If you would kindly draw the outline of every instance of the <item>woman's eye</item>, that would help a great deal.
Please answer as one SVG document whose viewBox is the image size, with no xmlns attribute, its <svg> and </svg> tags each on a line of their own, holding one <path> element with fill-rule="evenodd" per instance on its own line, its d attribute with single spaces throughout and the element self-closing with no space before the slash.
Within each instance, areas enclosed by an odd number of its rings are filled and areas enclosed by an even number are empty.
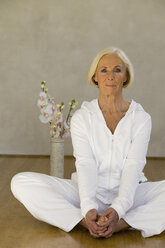
<svg viewBox="0 0 165 248">
<path fill-rule="evenodd" d="M 118 72 L 122 71 L 118 68 L 114 71 Z"/>
<path fill-rule="evenodd" d="M 106 72 L 106 69 L 102 69 L 104 70 L 101 70 L 101 72 Z"/>
</svg>

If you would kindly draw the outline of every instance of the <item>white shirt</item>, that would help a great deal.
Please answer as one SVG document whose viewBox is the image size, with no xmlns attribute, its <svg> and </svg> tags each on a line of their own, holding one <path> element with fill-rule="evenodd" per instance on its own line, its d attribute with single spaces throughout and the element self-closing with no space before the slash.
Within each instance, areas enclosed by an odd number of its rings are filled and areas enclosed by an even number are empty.
<svg viewBox="0 0 165 248">
<path fill-rule="evenodd" d="M 129 101 L 131 103 L 124 117 L 119 122 L 113 135 L 107 126 L 103 115 L 98 103 L 98 99 L 95 99 L 89 102 L 85 101 L 81 104 L 81 108 L 75 111 L 71 119 L 71 134 L 73 149 L 73 154 L 76 159 L 76 164 L 75 162 L 80 199 L 81 212 L 84 217 L 89 210 L 94 208 L 94 209 L 98 210 L 97 198 L 116 210 L 119 216 L 119 219 L 131 208 L 137 186 L 141 182 L 148 181 L 143 172 L 142 172 L 146 163 L 146 156 L 152 127 L 151 116 L 145 111 L 141 105 L 133 100 Z"/>
</svg>

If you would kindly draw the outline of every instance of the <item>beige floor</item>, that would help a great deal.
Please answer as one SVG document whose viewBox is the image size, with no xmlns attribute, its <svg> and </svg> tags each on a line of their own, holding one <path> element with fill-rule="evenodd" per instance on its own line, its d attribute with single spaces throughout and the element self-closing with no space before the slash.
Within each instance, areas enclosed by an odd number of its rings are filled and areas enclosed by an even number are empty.
<svg viewBox="0 0 165 248">
<path fill-rule="evenodd" d="M 65 247 L 69 248 L 80 247 L 86 248 L 91 247 L 117 248 L 116 247 L 124 248 L 128 247 L 133 248 L 145 247 L 156 248 L 161 248 L 165 247 L 165 232 L 159 235 L 144 239 L 141 235 L 139 231 L 126 231 L 114 234 L 110 239 L 95 239 L 91 237 L 87 231 L 80 227 L 74 228 L 69 234 L 59 229 L 46 223 L 37 220 L 26 210 L 22 204 L 15 199 L 10 191 L 10 181 L 13 175 L 19 172 L 26 171 L 31 171 L 49 174 L 49 157 L 40 157 L 18 156 L 0 156 L 0 167 L 1 171 L 0 178 L 0 192 L 1 196 L 0 205 L 0 248 L 51 248 L 58 247 L 62 248 Z M 165 160 L 161 159 L 159 160 L 147 159 L 147 164 L 144 171 L 149 180 L 154 181 L 165 179 Z M 74 159 L 71 157 L 65 157 L 65 178 L 70 178 L 71 173 L 75 170 L 74 163 Z"/>
</svg>

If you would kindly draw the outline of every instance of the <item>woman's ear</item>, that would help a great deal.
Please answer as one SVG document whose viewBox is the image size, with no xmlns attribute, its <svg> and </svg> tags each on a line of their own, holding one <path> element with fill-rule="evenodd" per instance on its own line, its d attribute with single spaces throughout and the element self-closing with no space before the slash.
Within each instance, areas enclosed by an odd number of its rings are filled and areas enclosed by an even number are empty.
<svg viewBox="0 0 165 248">
<path fill-rule="evenodd" d="M 97 79 L 96 72 L 93 76 L 94 81 L 96 81 L 97 83 Z"/>
<path fill-rule="evenodd" d="M 127 84 L 128 77 L 129 73 L 128 74 L 128 69 L 126 67 L 126 71 L 123 81 L 123 85 Z"/>
<path fill-rule="evenodd" d="M 98 85 L 98 83 L 95 79 L 95 73 L 92 78 L 93 82 L 97 85 Z"/>
</svg>

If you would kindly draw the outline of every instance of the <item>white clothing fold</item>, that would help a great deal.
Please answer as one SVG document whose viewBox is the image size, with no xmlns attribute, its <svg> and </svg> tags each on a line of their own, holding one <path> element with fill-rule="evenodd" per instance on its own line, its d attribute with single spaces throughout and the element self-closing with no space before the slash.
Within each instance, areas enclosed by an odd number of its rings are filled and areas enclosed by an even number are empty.
<svg viewBox="0 0 165 248">
<path fill-rule="evenodd" d="M 57 227 L 67 232 L 71 231 L 83 218 L 80 207 L 80 201 L 77 182 L 69 179 L 63 179 L 35 172 L 21 172 L 14 176 L 11 181 L 11 190 L 14 195 L 36 219 L 40 220 Z M 136 191 L 133 205 L 122 218 L 135 229 L 140 230 L 143 237 L 148 237 L 159 234 L 165 229 L 165 215 L 164 211 L 165 205 L 165 180 L 155 182 L 145 182 L 138 185 Z M 100 213 L 107 209 L 109 205 L 102 202 L 98 199 L 96 199 L 98 206 L 98 212 Z"/>
</svg>

